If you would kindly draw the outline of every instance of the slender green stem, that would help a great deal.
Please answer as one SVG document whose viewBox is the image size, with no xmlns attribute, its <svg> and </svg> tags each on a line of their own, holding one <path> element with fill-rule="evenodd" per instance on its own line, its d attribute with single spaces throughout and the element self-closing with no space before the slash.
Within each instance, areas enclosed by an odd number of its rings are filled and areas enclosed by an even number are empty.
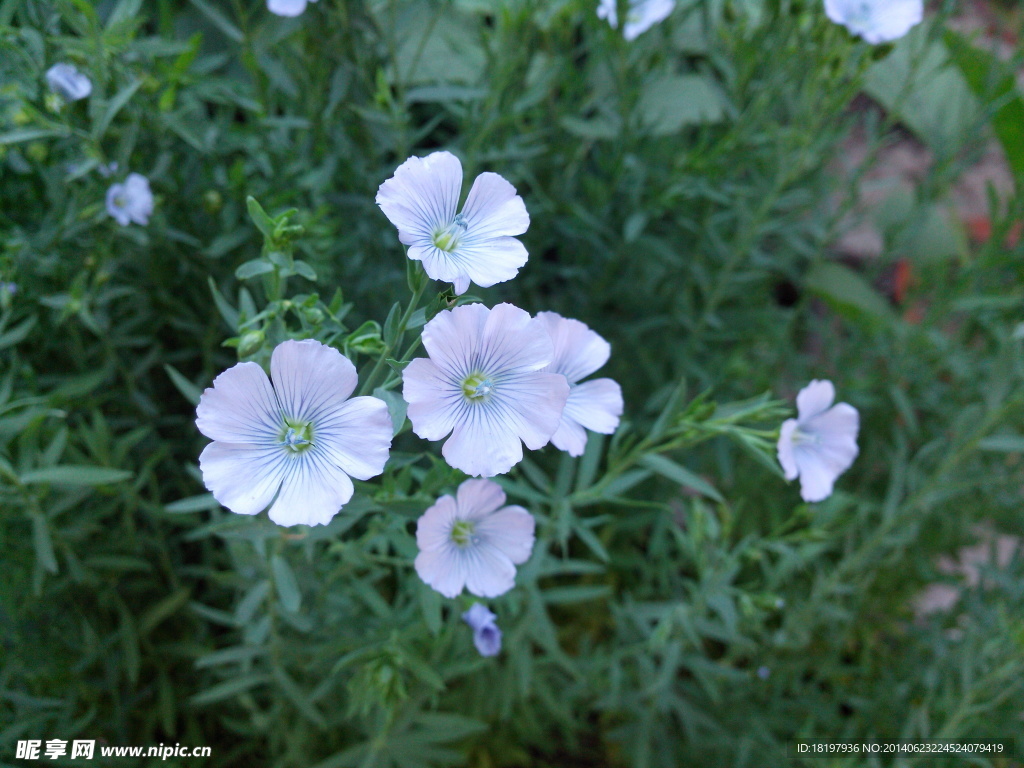
<svg viewBox="0 0 1024 768">
<path fill-rule="evenodd" d="M 378 381 L 386 360 L 390 356 L 393 349 L 391 345 L 387 345 L 378 358 L 368 377 L 360 388 L 358 395 L 364 395 L 372 392 Z M 407 327 L 408 323 L 420 300 L 428 282 L 424 280 L 420 286 L 414 291 L 411 299 L 399 321 L 396 338 L 401 338 Z"/>
</svg>

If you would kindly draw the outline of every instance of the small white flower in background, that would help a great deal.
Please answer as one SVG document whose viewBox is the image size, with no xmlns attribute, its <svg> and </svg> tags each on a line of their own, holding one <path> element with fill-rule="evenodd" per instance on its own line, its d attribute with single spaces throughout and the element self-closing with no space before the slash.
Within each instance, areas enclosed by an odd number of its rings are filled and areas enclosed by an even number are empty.
<svg viewBox="0 0 1024 768">
<path fill-rule="evenodd" d="M 92 82 L 85 74 L 80 72 L 74 65 L 66 63 L 59 63 L 52 66 L 46 73 L 46 78 L 49 88 L 68 102 L 76 101 L 88 97 L 92 90 Z"/>
<path fill-rule="evenodd" d="M 824 0 L 826 14 L 833 22 L 843 25 L 852 33 L 858 35 L 871 44 L 878 44 L 893 41 L 906 35 L 911 28 L 922 21 L 924 6 L 923 0 Z"/>
<path fill-rule="evenodd" d="M 465 588 L 474 595 L 486 598 L 496 597 L 513 588 L 517 566 L 529 558 L 533 548 L 535 524 L 533 517 L 520 506 L 504 506 L 507 496 L 497 483 L 483 479 L 469 479 L 460 484 L 455 497 L 444 495 L 419 518 L 416 537 L 420 551 L 414 562 L 417 573 L 424 582 L 445 597 L 454 598 Z"/>
<path fill-rule="evenodd" d="M 474 634 L 473 639 L 478 652 L 485 657 L 492 657 L 497 655 L 501 649 L 502 633 L 496 622 L 496 615 L 480 603 L 474 603 L 470 609 L 462 614 L 462 618 L 472 629 Z"/>
<path fill-rule="evenodd" d="M 205 486 L 223 506 L 238 514 L 255 515 L 271 504 L 269 518 L 282 526 L 327 524 L 355 492 L 350 477 L 365 480 L 380 474 L 387 461 L 394 427 L 384 402 L 371 396 L 348 399 L 358 382 L 354 365 L 338 351 L 315 340 L 288 341 L 278 344 L 271 357 L 271 380 L 256 362 L 241 362 L 219 375 L 203 394 L 197 410 L 197 426 L 204 435 L 214 440 L 199 456 Z"/>
<path fill-rule="evenodd" d="M 317 2 L 317 0 L 267 0 L 267 7 L 270 12 L 280 16 L 289 17 L 295 17 L 301 15 L 306 9 L 309 2 Z"/>
<path fill-rule="evenodd" d="M 137 173 L 130 173 L 124 183 L 115 183 L 108 189 L 106 197 L 106 207 L 109 214 L 122 226 L 126 226 L 132 222 L 142 225 L 147 224 L 154 207 L 154 198 L 147 178 Z"/>
<path fill-rule="evenodd" d="M 119 163 L 116 161 L 111 161 L 110 163 L 98 165 L 97 169 L 100 175 L 104 178 L 108 178 L 118 171 L 119 167 Z"/>
<path fill-rule="evenodd" d="M 448 464 L 470 475 L 488 477 L 507 472 L 523 458 L 523 444 L 533 451 L 545 446 L 557 429 L 570 390 L 565 376 L 541 371 L 553 360 L 553 347 L 542 321 L 509 304 L 500 304 L 491 309 L 481 304 L 471 304 L 440 312 L 423 329 L 422 342 L 430 358 L 414 358 L 403 372 L 403 398 L 409 403 L 408 416 L 418 437 L 437 441 L 452 433 L 441 449 Z"/>
<path fill-rule="evenodd" d="M 782 425 L 778 445 L 778 458 L 788 481 L 800 477 L 802 498 L 810 503 L 820 501 L 831 495 L 835 480 L 850 467 L 858 454 L 857 437 L 859 429 L 859 414 L 855 408 L 845 403 L 834 404 L 835 392 L 833 384 L 827 380 L 813 380 L 797 394 L 798 419 L 787 419 Z"/>
<path fill-rule="evenodd" d="M 675 0 L 629 0 L 627 14 L 623 30 L 623 35 L 626 40 L 631 41 L 649 29 L 655 24 L 661 22 L 671 14 L 675 6 Z M 599 18 L 606 19 L 613 29 L 618 27 L 617 0 L 601 0 L 597 12 Z"/>
<path fill-rule="evenodd" d="M 579 320 L 564 318 L 553 312 L 540 312 L 537 316 L 544 324 L 554 346 L 554 360 L 543 370 L 564 375 L 570 386 L 570 393 L 558 427 L 551 439 L 551 444 L 575 457 L 583 454 L 587 441 L 587 430 L 611 435 L 618 426 L 623 409 L 623 400 L 620 386 L 613 380 L 606 378 L 579 383 L 579 380 L 601 368 L 610 357 L 610 344 Z"/>
<path fill-rule="evenodd" d="M 528 258 L 527 250 L 514 236 L 526 232 L 530 220 L 522 199 L 511 184 L 498 174 L 488 172 L 477 175 L 461 213 L 457 213 L 463 178 L 462 162 L 450 152 L 435 152 L 424 158 L 410 157 L 379 188 L 375 201 L 387 217 L 398 229 L 400 242 L 409 247 L 408 258 L 422 262 L 425 272 L 430 278 L 453 283 L 455 293 L 460 295 L 467 290 L 471 282 L 481 287 L 488 287 L 515 277 Z"/>
</svg>

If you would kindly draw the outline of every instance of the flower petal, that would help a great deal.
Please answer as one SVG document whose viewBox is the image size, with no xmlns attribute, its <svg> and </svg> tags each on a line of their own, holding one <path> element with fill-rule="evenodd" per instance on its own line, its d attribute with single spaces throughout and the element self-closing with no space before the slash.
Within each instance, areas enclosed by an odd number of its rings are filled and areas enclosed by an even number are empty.
<svg viewBox="0 0 1024 768">
<path fill-rule="evenodd" d="M 518 506 L 510 506 L 484 517 L 477 522 L 475 531 L 483 541 L 499 550 L 514 564 L 518 565 L 526 561 L 531 555 L 535 539 L 535 521 L 528 511 Z"/>
<path fill-rule="evenodd" d="M 495 614 L 482 604 L 477 602 L 472 605 L 471 608 L 462 614 L 462 618 L 475 632 L 488 624 L 493 624 L 497 618 Z"/>
<path fill-rule="evenodd" d="M 565 318 L 554 312 L 539 312 L 536 317 L 541 321 L 552 340 L 554 352 L 553 360 L 545 370 L 563 374 L 572 385 L 602 367 L 610 357 L 611 348 L 607 341 L 583 323 L 575 319 Z"/>
<path fill-rule="evenodd" d="M 470 373 L 474 362 L 476 341 L 481 337 L 491 311 L 483 304 L 468 304 L 440 312 L 425 325 L 422 334 L 422 343 L 434 365 L 438 370 L 435 376 L 443 374 L 461 378 Z M 418 359 L 412 361 L 403 374 L 404 379 Z"/>
<path fill-rule="evenodd" d="M 492 172 L 485 172 L 477 176 L 461 213 L 466 226 L 466 239 L 485 241 L 504 236 L 514 236 L 526 232 L 529 226 L 530 219 L 522 199 L 517 193 L 514 186 L 500 175 Z"/>
<path fill-rule="evenodd" d="M 482 415 L 476 419 L 457 424 L 450 438 L 442 445 L 442 454 L 449 465 L 472 476 L 490 477 L 506 473 L 523 458 L 522 443 L 519 437 L 512 433 L 501 421 Z M 472 408 L 473 413 L 483 414 L 484 409 Z"/>
<path fill-rule="evenodd" d="M 295 17 L 301 14 L 305 11 L 307 4 L 307 0 L 267 0 L 267 7 L 270 12 L 280 16 L 289 17 Z"/>
<path fill-rule="evenodd" d="M 505 593 L 514 587 L 516 570 L 509 558 L 498 549 L 485 543 L 482 543 L 465 551 L 466 587 L 472 594 L 486 598 L 493 598 Z"/>
<path fill-rule="evenodd" d="M 800 390 L 796 399 L 798 414 L 798 420 L 802 426 L 806 421 L 823 412 L 831 406 L 835 397 L 835 391 L 832 382 L 828 380 L 812 380 L 807 386 Z"/>
<path fill-rule="evenodd" d="M 285 478 L 277 498 L 269 511 L 269 518 L 279 525 L 288 526 L 303 524 L 313 526 L 328 523 L 352 497 L 354 490 L 351 480 L 343 471 L 331 465 L 311 450 L 300 454 L 285 457 L 288 463 Z"/>
<path fill-rule="evenodd" d="M 502 423 L 523 441 L 529 449 L 536 450 L 547 444 L 559 425 L 571 390 L 564 376 L 554 373 L 529 373 L 502 378 L 494 397 L 494 414 L 491 418 L 492 423 L 500 419 Z"/>
<path fill-rule="evenodd" d="M 154 209 L 154 198 L 147 178 L 137 173 L 130 173 L 126 179 L 123 189 L 123 193 L 127 201 L 126 207 L 128 215 L 133 222 L 145 226 Z"/>
<path fill-rule="evenodd" d="M 794 457 L 798 467 L 801 486 L 801 497 L 808 502 L 819 502 L 831 495 L 837 475 L 827 465 L 819 453 L 809 446 L 805 445 L 797 445 L 794 449 Z"/>
<path fill-rule="evenodd" d="M 839 403 L 803 425 L 802 429 L 817 438 L 817 442 L 813 445 L 824 463 L 837 477 L 852 465 L 859 452 L 856 441 L 859 429 L 859 412 L 847 403 Z"/>
<path fill-rule="evenodd" d="M 445 549 L 451 545 L 451 529 L 458 516 L 458 509 L 455 499 L 447 494 L 440 497 L 432 506 L 427 509 L 417 522 L 417 530 L 416 535 L 417 545 L 421 551 L 429 551 Z"/>
<path fill-rule="evenodd" d="M 466 292 L 470 283 L 469 271 L 470 267 L 469 260 L 465 254 L 460 250 L 449 252 L 440 250 L 430 242 L 417 241 L 410 243 L 406 243 L 409 247 L 407 254 L 409 259 L 421 261 L 425 272 L 432 279 L 452 283 L 457 296 Z"/>
<path fill-rule="evenodd" d="M 572 387 L 566 403 L 563 418 L 569 418 L 592 431 L 604 434 L 613 434 L 618 427 L 624 407 L 621 387 L 611 379 L 604 378 L 584 382 Z"/>
<path fill-rule="evenodd" d="M 362 480 L 366 480 L 382 473 L 388 458 L 394 430 L 387 405 L 379 398 L 362 396 L 347 400 L 330 412 L 326 412 L 315 422 L 314 431 L 315 450 L 320 451 L 336 466 L 352 477 Z"/>
<path fill-rule="evenodd" d="M 850 10 L 850 0 L 824 0 L 824 7 L 827 17 L 836 24 L 845 25 L 848 14 Z"/>
<path fill-rule="evenodd" d="M 905 36 L 911 28 L 920 23 L 923 18 L 923 0 L 885 0 L 884 4 L 876 2 L 876 15 L 870 28 L 865 29 L 861 34 L 866 41 L 872 44 L 879 44 L 892 41 Z"/>
<path fill-rule="evenodd" d="M 478 239 L 474 237 L 462 241 L 450 256 L 457 257 L 461 275 L 455 280 L 457 296 L 463 294 L 469 285 L 459 291 L 460 281 L 469 281 L 481 287 L 489 287 L 495 284 L 513 279 L 528 260 L 528 252 L 520 241 L 512 237 L 498 237 L 491 239 Z"/>
<path fill-rule="evenodd" d="M 47 71 L 46 77 L 49 88 L 68 102 L 72 102 L 88 97 L 92 91 L 92 84 L 88 76 L 78 70 L 74 65 L 66 63 L 57 63 Z"/>
<path fill-rule="evenodd" d="M 500 629 L 496 624 L 492 622 L 481 627 L 474 631 L 474 644 L 478 652 L 485 657 L 492 657 L 498 655 L 501 649 L 502 634 Z"/>
<path fill-rule="evenodd" d="M 337 411 L 353 391 L 357 382 L 357 375 L 353 364 L 337 350 L 312 339 L 300 341 L 289 340 L 277 345 L 271 357 L 271 376 L 283 414 L 294 420 L 314 422 Z"/>
<path fill-rule="evenodd" d="M 525 311 L 508 303 L 501 303 L 491 309 L 482 332 L 474 367 L 489 373 L 513 370 L 518 371 L 540 371 L 550 363 L 553 355 L 553 345 L 541 322 L 533 318 Z M 467 307 L 458 307 L 454 312 Z"/>
<path fill-rule="evenodd" d="M 794 453 L 794 433 L 798 427 L 797 419 L 789 419 L 784 421 L 780 429 L 780 436 L 777 445 L 777 454 L 779 462 L 784 471 L 786 480 L 790 481 L 796 478 L 798 474 L 798 468 Z"/>
<path fill-rule="evenodd" d="M 496 482 L 485 479 L 473 479 L 464 481 L 459 487 L 456 498 L 460 520 L 475 520 L 495 512 L 505 504 L 506 495 L 503 489 Z"/>
<path fill-rule="evenodd" d="M 131 222 L 131 217 L 126 204 L 122 204 L 121 202 L 125 194 L 124 185 L 118 183 L 110 186 L 107 191 L 105 203 L 108 214 L 112 217 L 122 226 L 128 226 Z"/>
<path fill-rule="evenodd" d="M 627 17 L 626 23 L 623 28 L 623 36 L 627 41 L 631 41 L 650 28 L 655 24 L 661 22 L 671 14 L 675 6 L 675 0 L 630 0 L 630 7 Z"/>
<path fill-rule="evenodd" d="M 262 446 L 278 442 L 281 425 L 280 407 L 267 375 L 259 365 L 253 362 L 241 362 L 215 377 L 212 387 L 203 392 L 198 406 L 196 424 L 201 433 L 212 439 L 232 443 Z"/>
<path fill-rule="evenodd" d="M 461 593 L 466 583 L 466 560 L 461 553 L 453 545 L 445 549 L 421 551 L 415 559 L 414 566 L 421 579 L 429 586 L 448 598 L 455 598 Z"/>
<path fill-rule="evenodd" d="M 403 397 L 409 405 L 407 414 L 412 424 L 413 430 L 419 437 L 429 440 L 439 440 L 447 436 L 456 425 L 458 416 L 458 405 L 462 399 L 462 393 L 458 385 L 452 383 L 449 377 L 444 375 L 432 359 L 424 358 L 416 358 L 403 370 Z"/>
<path fill-rule="evenodd" d="M 403 242 L 408 245 L 415 243 L 430 244 L 435 229 L 447 226 L 454 221 L 460 196 L 463 176 L 461 163 L 456 156 L 448 152 L 435 152 L 424 158 L 411 157 L 398 167 L 394 175 L 379 186 L 376 203 L 404 238 Z"/>
<path fill-rule="evenodd" d="M 287 469 L 286 457 L 279 447 L 254 447 L 221 442 L 213 442 L 205 447 L 200 456 L 199 462 L 205 486 L 219 503 L 238 514 L 253 515 L 259 513 L 270 504 L 281 485 Z"/>
<path fill-rule="evenodd" d="M 551 444 L 561 451 L 567 452 L 570 456 L 579 457 L 585 452 L 588 436 L 584 427 L 563 414 L 557 429 L 550 439 Z"/>
</svg>

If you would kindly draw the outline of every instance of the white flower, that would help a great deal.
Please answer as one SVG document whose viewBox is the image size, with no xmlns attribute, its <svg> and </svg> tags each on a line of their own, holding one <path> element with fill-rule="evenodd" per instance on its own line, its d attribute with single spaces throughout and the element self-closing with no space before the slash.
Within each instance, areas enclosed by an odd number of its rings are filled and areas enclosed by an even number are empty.
<svg viewBox="0 0 1024 768">
<path fill-rule="evenodd" d="M 480 603 L 474 603 L 469 610 L 462 614 L 462 618 L 472 629 L 474 634 L 473 639 L 478 652 L 485 657 L 497 656 L 501 649 L 502 633 L 496 622 L 496 615 Z"/>
<path fill-rule="evenodd" d="M 623 409 L 623 400 L 620 386 L 613 380 L 606 378 L 593 380 L 579 384 L 579 380 L 601 368 L 610 357 L 610 344 L 580 321 L 564 318 L 553 312 L 540 312 L 537 316 L 544 324 L 554 346 L 554 360 L 543 370 L 564 375 L 570 386 L 570 393 L 558 427 L 551 439 L 552 444 L 573 456 L 583 455 L 587 440 L 586 429 L 605 434 L 613 434 L 618 425 Z"/>
<path fill-rule="evenodd" d="M 914 26 L 921 22 L 923 17 L 923 0 L 824 0 L 826 14 L 833 22 L 843 25 L 852 33 L 860 36 L 872 45 L 892 41 L 902 37 Z"/>
<path fill-rule="evenodd" d="M 130 173 L 124 183 L 115 183 L 107 190 L 106 203 L 107 212 L 122 226 L 126 226 L 132 222 L 142 225 L 148 224 L 149 216 L 153 213 L 154 199 L 147 178 L 137 173 Z"/>
<path fill-rule="evenodd" d="M 52 66 L 46 73 L 46 78 L 49 88 L 68 102 L 75 101 L 88 97 L 92 90 L 92 83 L 88 76 L 78 70 L 74 65 L 66 63 L 59 63 Z"/>
<path fill-rule="evenodd" d="M 628 0 L 628 10 L 622 36 L 630 42 L 655 24 L 661 22 L 671 14 L 675 6 L 675 0 Z M 618 28 L 617 0 L 601 0 L 597 13 L 599 18 L 607 19 L 612 28 Z"/>
<path fill-rule="evenodd" d="M 481 479 L 469 479 L 460 484 L 456 497 L 444 495 L 420 517 L 417 526 L 417 543 L 420 550 L 414 564 L 418 574 L 425 583 L 446 597 L 455 598 L 465 588 L 478 597 L 492 598 L 505 593 L 514 586 L 516 566 L 529 558 L 534 542 L 535 519 L 520 506 L 503 506 L 507 497 L 497 482 Z"/>
<path fill-rule="evenodd" d="M 197 410 L 197 426 L 202 433 L 215 441 L 205 448 L 199 459 L 205 485 L 220 503 L 238 514 L 255 515 L 272 503 L 269 518 L 282 526 L 326 524 L 354 494 L 350 476 L 364 481 L 381 473 L 387 460 L 393 429 L 385 402 L 371 396 L 348 399 L 358 382 L 354 365 L 337 351 L 314 340 L 288 341 L 278 344 L 271 357 L 271 382 L 260 365 L 243 361 L 219 375 L 203 394 Z"/>
<path fill-rule="evenodd" d="M 295 17 L 301 15 L 306 9 L 309 2 L 317 2 L 317 0 L 267 0 L 267 7 L 270 12 L 280 16 L 289 17 Z"/>
<path fill-rule="evenodd" d="M 859 428 L 859 414 L 855 408 L 846 403 L 832 404 L 836 395 L 833 384 L 827 380 L 812 380 L 797 396 L 798 419 L 787 419 L 782 425 L 778 445 L 778 458 L 788 481 L 800 477 L 802 498 L 810 503 L 820 501 L 831 495 L 835 479 L 851 466 L 858 453 L 856 441 Z"/>
<path fill-rule="evenodd" d="M 513 236 L 524 233 L 529 225 L 529 216 L 522 200 L 512 185 L 498 174 L 488 172 L 477 175 L 461 213 L 457 213 L 463 178 L 462 166 L 458 158 L 448 152 L 435 152 L 424 158 L 410 157 L 379 187 L 376 202 L 387 217 L 398 228 L 400 241 L 409 247 L 408 258 L 421 261 L 429 278 L 453 283 L 456 295 L 464 293 L 471 282 L 483 288 L 514 278 L 529 257 L 526 248 Z"/>
<path fill-rule="evenodd" d="M 415 433 L 426 440 L 439 440 L 452 433 L 441 449 L 448 464 L 470 475 L 489 477 L 507 472 L 523 458 L 522 443 L 533 451 L 546 445 L 557 428 L 570 390 L 564 375 L 541 372 L 553 359 L 553 346 L 542 322 L 510 304 L 499 304 L 491 310 L 481 304 L 472 304 L 441 312 L 423 327 L 422 342 L 430 358 L 414 358 L 403 372 L 403 397 L 409 403 L 408 414 Z"/>
</svg>

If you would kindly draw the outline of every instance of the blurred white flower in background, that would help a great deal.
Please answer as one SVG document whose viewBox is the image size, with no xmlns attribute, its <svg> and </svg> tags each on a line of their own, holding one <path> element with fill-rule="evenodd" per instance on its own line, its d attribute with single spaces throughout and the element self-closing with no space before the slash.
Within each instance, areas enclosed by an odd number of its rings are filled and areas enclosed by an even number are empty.
<svg viewBox="0 0 1024 768">
<path fill-rule="evenodd" d="M 485 172 L 476 177 L 461 213 L 457 213 L 463 178 L 462 165 L 458 158 L 449 152 L 435 152 L 424 158 L 410 157 L 380 186 L 376 199 L 377 204 L 399 232 L 399 239 L 408 248 L 408 258 L 422 262 L 425 272 L 430 278 L 453 283 L 455 294 L 464 294 L 471 282 L 483 288 L 514 278 L 528 259 L 528 253 L 522 243 L 513 236 L 526 232 L 530 222 L 524 203 L 512 184 L 496 173 Z"/>
<path fill-rule="evenodd" d="M 472 628 L 474 644 L 480 654 L 486 657 L 496 656 L 501 650 L 502 633 L 496 622 L 496 615 L 480 603 L 474 603 L 470 609 L 462 614 L 462 619 Z"/>
<path fill-rule="evenodd" d="M 282 526 L 327 524 L 355 492 L 350 476 L 364 481 L 382 473 L 388 457 L 394 427 L 385 402 L 371 396 L 348 399 L 358 382 L 354 365 L 337 350 L 312 339 L 284 341 L 275 348 L 271 360 L 271 381 L 257 362 L 241 362 L 219 375 L 202 394 L 195 421 L 201 433 L 215 441 L 204 449 L 199 459 L 204 482 L 217 501 L 237 514 L 255 515 L 270 505 L 269 518 Z"/>
<path fill-rule="evenodd" d="M 661 22 L 671 14 L 675 6 L 675 0 L 629 0 L 627 13 L 623 30 L 623 35 L 626 40 L 631 41 L 649 29 L 655 24 Z M 613 28 L 618 28 L 617 0 L 601 0 L 597 12 L 599 18 L 606 19 Z"/>
<path fill-rule="evenodd" d="M 457 597 L 464 588 L 478 597 L 493 598 L 505 593 L 514 586 L 516 567 L 530 557 L 534 542 L 535 520 L 526 510 L 518 506 L 504 506 L 507 496 L 496 482 L 483 479 L 469 479 L 460 484 L 455 497 L 444 495 L 418 519 L 416 539 L 420 551 L 414 562 L 417 573 L 424 582 L 447 598 Z M 485 619 L 478 611 L 473 618 Z"/>
<path fill-rule="evenodd" d="M 922 21 L 924 6 L 923 0 L 824 0 L 826 14 L 833 22 L 845 26 L 850 32 L 859 36 L 871 44 L 878 44 L 893 41 L 906 35 L 911 28 Z"/>
<path fill-rule="evenodd" d="M 113 184 L 108 190 L 106 196 L 106 210 L 122 226 L 126 226 L 132 222 L 142 225 L 147 224 L 154 207 L 154 198 L 147 178 L 137 173 L 130 173 L 124 183 Z"/>
<path fill-rule="evenodd" d="M 797 397 L 798 419 L 787 419 L 781 427 L 778 445 L 778 458 L 788 481 L 800 477 L 802 498 L 810 503 L 820 501 L 831 495 L 835 480 L 850 467 L 858 454 L 857 437 L 859 429 L 859 414 L 855 408 L 845 403 L 834 404 L 835 392 L 833 384 L 827 380 L 813 380 L 799 392 Z"/>
<path fill-rule="evenodd" d="M 65 100 L 70 102 L 79 100 L 88 97 L 92 90 L 92 83 L 88 76 L 78 70 L 74 65 L 66 63 L 59 63 L 52 66 L 46 73 L 46 78 L 49 88 Z"/>
<path fill-rule="evenodd" d="M 289 17 L 295 17 L 301 15 L 306 9 L 309 2 L 317 2 L 317 0 L 267 0 L 267 7 L 270 12 L 280 16 Z"/>
<path fill-rule="evenodd" d="M 587 441 L 587 430 L 611 435 L 618 426 L 623 409 L 623 400 L 620 386 L 613 380 L 605 378 L 578 383 L 582 379 L 602 367 L 610 357 L 610 344 L 579 320 L 564 318 L 553 312 L 540 312 L 537 316 L 543 323 L 553 343 L 554 351 L 553 361 L 543 370 L 564 375 L 571 389 L 558 428 L 550 440 L 553 445 L 575 457 L 583 454 Z"/>
<path fill-rule="evenodd" d="M 414 358 L 403 372 L 403 398 L 409 403 L 408 414 L 415 433 L 426 440 L 439 440 L 452 433 L 441 449 L 448 464 L 470 475 L 488 477 L 507 472 L 523 458 L 523 445 L 534 451 L 547 444 L 558 427 L 570 390 L 564 375 L 542 371 L 553 359 L 553 346 L 541 320 L 506 302 L 490 309 L 481 304 L 470 304 L 441 312 L 425 325 L 421 339 L 430 358 Z"/>
</svg>

